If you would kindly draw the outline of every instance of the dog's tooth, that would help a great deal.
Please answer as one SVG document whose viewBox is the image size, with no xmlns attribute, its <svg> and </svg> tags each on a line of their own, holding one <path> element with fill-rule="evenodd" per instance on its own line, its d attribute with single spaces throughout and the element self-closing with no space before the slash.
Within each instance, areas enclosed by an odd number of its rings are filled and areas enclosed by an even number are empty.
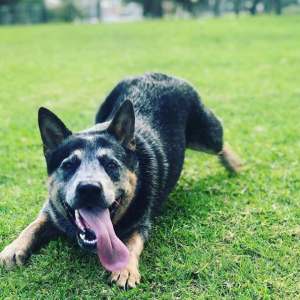
<svg viewBox="0 0 300 300">
<path fill-rule="evenodd" d="M 84 227 L 81 222 L 78 210 L 75 210 L 75 217 L 77 226 L 83 231 L 84 231 Z"/>
<path fill-rule="evenodd" d="M 95 244 L 97 241 L 97 239 L 91 241 L 86 239 L 85 240 L 85 235 L 84 234 L 80 234 L 80 236 L 82 239 L 84 243 L 89 244 Z"/>
<path fill-rule="evenodd" d="M 85 240 L 84 241 L 89 244 L 93 244 L 96 243 L 97 240 L 91 240 L 93 241 Z"/>
<path fill-rule="evenodd" d="M 75 210 L 75 215 L 76 221 L 79 221 L 79 214 L 78 210 Z"/>
</svg>

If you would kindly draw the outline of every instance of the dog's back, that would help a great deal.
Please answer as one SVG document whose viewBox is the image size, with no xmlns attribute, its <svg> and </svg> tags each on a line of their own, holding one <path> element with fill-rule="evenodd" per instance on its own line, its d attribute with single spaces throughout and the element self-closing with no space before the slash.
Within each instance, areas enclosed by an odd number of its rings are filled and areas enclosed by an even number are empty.
<svg viewBox="0 0 300 300">
<path fill-rule="evenodd" d="M 136 152 L 142 169 L 141 183 L 147 191 L 146 199 L 160 199 L 144 206 L 151 207 L 152 216 L 162 204 L 173 189 L 180 175 L 182 169 L 186 147 L 218 154 L 222 149 L 222 128 L 219 120 L 203 105 L 197 92 L 186 80 L 157 73 L 147 73 L 136 77 L 128 78 L 120 82 L 110 94 L 100 108 L 96 117 L 96 123 L 101 123 L 112 119 L 118 108 L 127 98 L 133 102 L 136 119 Z"/>
</svg>

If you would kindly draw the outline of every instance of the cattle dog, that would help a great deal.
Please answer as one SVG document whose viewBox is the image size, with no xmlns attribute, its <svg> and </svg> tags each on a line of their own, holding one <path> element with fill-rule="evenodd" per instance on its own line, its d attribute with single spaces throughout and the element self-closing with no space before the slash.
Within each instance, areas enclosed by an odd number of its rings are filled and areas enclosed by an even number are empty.
<svg viewBox="0 0 300 300">
<path fill-rule="evenodd" d="M 47 167 L 49 200 L 43 207 L 37 219 L 24 230 L 19 237 L 0 253 L 1 265 L 12 266 L 24 264 L 34 249 L 54 238 L 65 235 L 75 239 L 82 248 L 97 253 L 103 266 L 112 273 L 108 280 L 110 284 L 116 284 L 124 289 L 132 288 L 140 283 L 139 258 L 150 233 L 153 220 L 175 186 L 182 170 L 186 147 L 218 156 L 222 164 L 231 172 L 238 173 L 240 166 L 239 160 L 227 144 L 223 142 L 223 131 L 221 122 L 201 101 L 197 92 L 191 84 L 182 79 L 156 73 L 149 73 L 134 77 L 126 78 L 117 85 L 102 104 L 96 116 L 96 126 L 73 134 L 57 116 L 45 108 L 39 108 L 38 121 Z"/>
</svg>

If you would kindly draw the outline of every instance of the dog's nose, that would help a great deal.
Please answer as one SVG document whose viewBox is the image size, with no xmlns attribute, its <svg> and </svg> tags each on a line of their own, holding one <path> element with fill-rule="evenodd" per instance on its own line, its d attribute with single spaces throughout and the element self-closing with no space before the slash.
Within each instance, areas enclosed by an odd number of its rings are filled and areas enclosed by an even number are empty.
<svg viewBox="0 0 300 300">
<path fill-rule="evenodd" d="M 103 206 L 102 187 L 100 183 L 98 182 L 82 182 L 78 184 L 76 191 L 77 196 L 73 206 L 74 209 L 89 208 L 97 207 L 101 207 Z"/>
<path fill-rule="evenodd" d="M 89 183 L 80 183 L 77 188 L 78 195 L 81 197 L 89 199 L 92 198 L 96 198 L 100 196 L 102 191 L 101 185 L 99 183 L 95 182 L 91 182 Z"/>
</svg>

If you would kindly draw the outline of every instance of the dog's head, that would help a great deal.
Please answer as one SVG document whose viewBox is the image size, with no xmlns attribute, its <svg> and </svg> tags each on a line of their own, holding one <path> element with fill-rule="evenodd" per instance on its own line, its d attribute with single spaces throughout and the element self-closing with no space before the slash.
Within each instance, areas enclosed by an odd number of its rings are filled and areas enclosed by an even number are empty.
<svg viewBox="0 0 300 300">
<path fill-rule="evenodd" d="M 48 175 L 47 187 L 52 201 L 59 212 L 72 223 L 76 231 L 79 244 L 86 249 L 97 250 L 102 263 L 108 270 L 113 270 L 123 265 L 128 258 L 124 246 L 114 234 L 113 225 L 121 218 L 128 208 L 134 196 L 137 182 L 138 163 L 135 153 L 135 142 L 134 133 L 135 119 L 132 101 L 126 100 L 120 107 L 111 121 L 97 125 L 87 130 L 73 134 L 56 115 L 44 108 L 39 109 L 39 126 L 44 148 L 44 154 L 46 159 Z"/>
</svg>

